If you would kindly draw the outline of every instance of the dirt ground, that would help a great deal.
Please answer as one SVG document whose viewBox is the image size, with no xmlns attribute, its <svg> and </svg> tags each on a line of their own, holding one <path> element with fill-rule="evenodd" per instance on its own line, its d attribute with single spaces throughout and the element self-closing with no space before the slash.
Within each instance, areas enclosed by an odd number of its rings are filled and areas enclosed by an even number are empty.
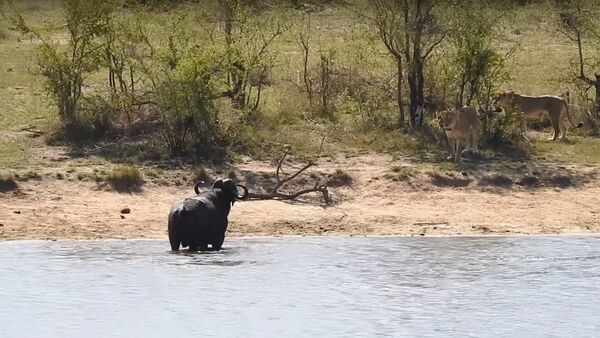
<svg viewBox="0 0 600 338">
<path fill-rule="evenodd" d="M 544 168 L 553 175 L 545 178 L 543 168 L 533 168 L 534 176 L 522 175 L 521 179 L 504 175 L 492 176 L 471 171 L 460 174 L 415 174 L 409 170 L 411 164 L 403 160 L 384 155 L 365 155 L 320 163 L 317 168 L 322 172 L 331 172 L 340 167 L 354 179 L 349 186 L 329 188 L 335 203 L 329 206 L 323 206 L 317 196 L 298 202 L 266 201 L 243 201 L 235 204 L 230 215 L 229 236 L 330 235 L 482 235 L 600 233 L 600 187 L 597 170 L 592 168 Z M 101 188 L 95 183 L 68 179 L 60 180 L 49 176 L 41 179 L 19 182 L 20 190 L 0 193 L 0 240 L 46 239 L 167 238 L 166 221 L 170 205 L 174 200 L 193 194 L 191 185 L 165 186 L 149 183 L 138 193 L 119 193 Z M 254 172 L 273 170 L 271 164 L 249 161 L 237 167 L 241 171 Z M 554 173 L 561 169 L 568 173 L 560 177 Z M 130 213 L 124 214 L 120 211 L 129 207 Z M 397 174 L 408 171 L 408 175 Z"/>
</svg>

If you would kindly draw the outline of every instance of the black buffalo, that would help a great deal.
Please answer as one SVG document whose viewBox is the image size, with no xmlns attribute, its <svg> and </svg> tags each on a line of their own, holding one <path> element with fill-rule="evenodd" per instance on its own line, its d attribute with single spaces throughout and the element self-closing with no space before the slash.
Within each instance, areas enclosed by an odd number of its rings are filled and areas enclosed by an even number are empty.
<svg viewBox="0 0 600 338">
<path fill-rule="evenodd" d="M 198 183 L 194 188 L 197 195 L 174 202 L 171 208 L 168 221 L 168 231 L 170 244 L 173 251 L 178 251 L 180 246 L 189 247 L 189 251 L 207 250 L 210 243 L 212 250 L 221 250 L 228 224 L 228 215 L 235 201 L 245 198 L 249 190 L 241 185 L 236 185 L 234 181 L 217 179 L 209 190 L 200 192 Z M 245 190 L 243 195 L 238 194 L 238 186 Z"/>
</svg>

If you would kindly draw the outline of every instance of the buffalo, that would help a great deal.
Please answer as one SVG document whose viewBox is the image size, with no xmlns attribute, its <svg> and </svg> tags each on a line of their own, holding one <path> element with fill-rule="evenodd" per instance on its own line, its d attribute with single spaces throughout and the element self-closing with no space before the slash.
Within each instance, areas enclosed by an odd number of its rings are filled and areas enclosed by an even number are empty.
<svg viewBox="0 0 600 338">
<path fill-rule="evenodd" d="M 248 194 L 248 189 L 242 185 L 237 184 L 229 179 L 216 179 L 211 188 L 201 192 L 199 187 L 203 182 L 197 183 L 194 188 L 196 196 L 186 198 L 173 203 L 168 217 L 168 233 L 171 249 L 176 252 L 181 247 L 189 247 L 189 251 L 208 251 L 208 245 L 211 244 L 211 249 L 217 251 L 221 249 L 228 224 L 228 215 L 235 201 L 245 199 Z M 238 194 L 238 186 L 244 190 L 243 196 Z"/>
</svg>

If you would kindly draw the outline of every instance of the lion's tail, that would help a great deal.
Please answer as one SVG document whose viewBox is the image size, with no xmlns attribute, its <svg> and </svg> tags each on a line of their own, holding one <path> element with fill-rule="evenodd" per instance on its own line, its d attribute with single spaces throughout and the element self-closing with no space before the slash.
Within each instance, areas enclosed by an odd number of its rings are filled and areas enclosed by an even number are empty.
<svg viewBox="0 0 600 338">
<path fill-rule="evenodd" d="M 568 103 L 565 101 L 563 101 L 564 103 L 566 114 L 568 120 L 574 128 L 579 128 L 583 126 L 583 124 L 581 121 L 579 124 L 575 125 L 570 116 L 569 112 Z"/>
</svg>

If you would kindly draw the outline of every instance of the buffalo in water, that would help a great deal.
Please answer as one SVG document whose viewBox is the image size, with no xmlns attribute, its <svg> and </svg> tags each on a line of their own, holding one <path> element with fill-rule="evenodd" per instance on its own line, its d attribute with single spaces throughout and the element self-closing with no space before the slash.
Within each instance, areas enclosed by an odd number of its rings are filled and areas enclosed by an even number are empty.
<svg viewBox="0 0 600 338">
<path fill-rule="evenodd" d="M 229 179 L 217 179 L 209 190 L 201 192 L 199 187 L 203 182 L 197 183 L 194 188 L 196 196 L 190 197 L 174 202 L 171 208 L 168 220 L 168 234 L 172 251 L 178 251 L 180 247 L 189 247 L 189 251 L 206 251 L 210 243 L 212 250 L 221 250 L 228 224 L 228 215 L 235 201 L 245 199 L 248 193 L 248 189 L 242 185 L 237 184 Z M 243 196 L 238 194 L 238 186 L 244 190 Z"/>
</svg>

